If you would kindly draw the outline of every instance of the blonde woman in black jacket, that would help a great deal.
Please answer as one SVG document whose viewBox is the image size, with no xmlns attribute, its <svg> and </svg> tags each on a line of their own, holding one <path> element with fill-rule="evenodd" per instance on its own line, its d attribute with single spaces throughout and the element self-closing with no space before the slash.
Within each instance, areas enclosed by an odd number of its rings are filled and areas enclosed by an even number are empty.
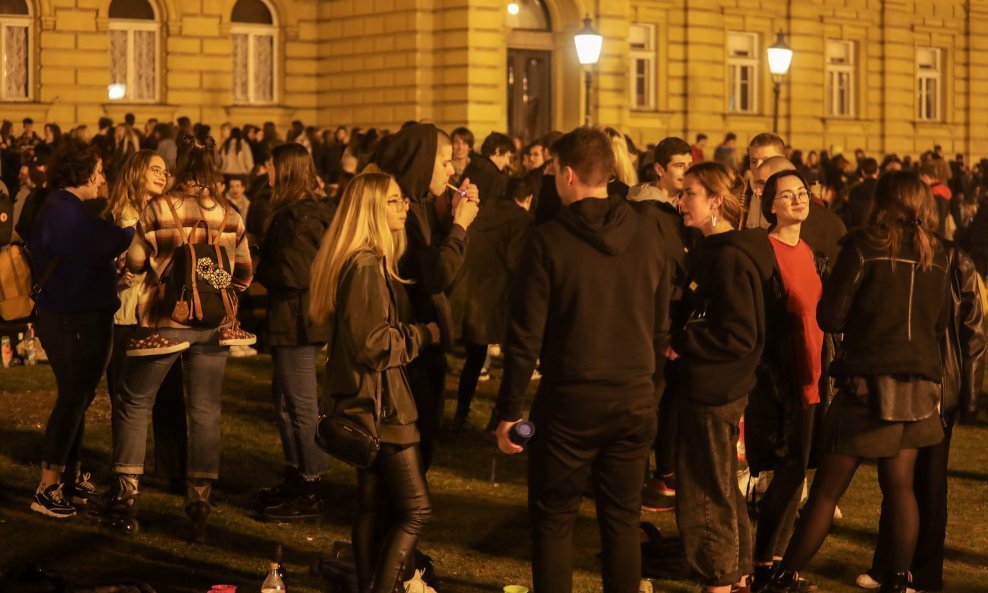
<svg viewBox="0 0 988 593">
<path fill-rule="evenodd" d="M 866 227 L 848 235 L 825 287 L 818 311 L 818 321 L 823 331 L 845 334 L 840 352 L 829 368 L 840 387 L 822 427 L 821 459 L 807 503 L 779 569 L 766 591 L 773 593 L 794 593 L 799 590 L 798 573 L 813 557 L 827 536 L 836 506 L 864 458 L 876 458 L 891 543 L 886 574 L 882 576 L 881 593 L 904 593 L 918 534 L 919 515 L 912 480 L 918 449 L 940 443 L 945 435 L 937 411 L 940 400 L 941 365 L 939 344 L 948 320 L 948 260 L 940 240 L 935 235 L 937 217 L 933 198 L 927 186 L 912 172 L 888 172 L 877 184 L 874 210 Z"/>
<path fill-rule="evenodd" d="M 353 528 L 352 540 L 360 593 L 392 593 L 399 585 L 406 565 L 414 551 L 418 536 L 431 514 L 431 502 L 419 452 L 416 407 L 403 368 L 417 356 L 423 347 L 439 341 L 439 329 L 435 323 L 414 325 L 398 322 L 396 295 L 405 281 L 398 275 L 397 262 L 405 248 L 405 221 L 409 205 L 392 177 L 378 173 L 365 173 L 354 178 L 347 186 L 338 213 L 323 240 L 312 269 L 309 312 L 315 323 L 332 323 L 327 379 L 322 404 L 323 410 L 344 409 L 381 440 L 381 449 L 370 468 L 358 470 L 358 509 Z M 379 516 L 382 499 L 395 517 Z M 377 540 L 382 526 L 387 530 L 382 542 Z"/>
</svg>

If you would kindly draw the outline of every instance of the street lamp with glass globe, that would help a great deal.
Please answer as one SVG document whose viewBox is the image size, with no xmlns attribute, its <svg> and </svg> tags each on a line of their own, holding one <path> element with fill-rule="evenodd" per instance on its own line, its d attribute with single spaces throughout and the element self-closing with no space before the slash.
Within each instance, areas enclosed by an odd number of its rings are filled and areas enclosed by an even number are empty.
<svg viewBox="0 0 988 593">
<path fill-rule="evenodd" d="M 784 34 L 780 31 L 774 44 L 767 48 L 769 67 L 773 81 L 774 104 L 773 115 L 773 133 L 778 133 L 778 124 L 779 102 L 782 81 L 788 72 L 790 67 L 793 55 L 793 51 L 786 43 L 784 39 Z"/>
<path fill-rule="evenodd" d="M 585 93 L 586 97 L 585 112 L 585 125 L 590 125 L 592 75 L 591 71 L 593 66 L 598 62 L 601 51 L 603 37 L 592 27 L 590 18 L 588 14 L 583 20 L 583 27 L 574 37 L 578 58 L 585 71 Z"/>
</svg>

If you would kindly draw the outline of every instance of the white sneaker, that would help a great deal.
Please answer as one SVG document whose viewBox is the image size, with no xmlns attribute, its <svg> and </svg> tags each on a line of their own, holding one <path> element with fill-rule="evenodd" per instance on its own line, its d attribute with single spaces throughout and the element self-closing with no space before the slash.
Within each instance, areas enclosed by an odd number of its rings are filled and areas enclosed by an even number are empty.
<svg viewBox="0 0 988 593">
<path fill-rule="evenodd" d="M 534 369 L 531 379 L 532 381 L 536 381 L 541 380 L 542 376 L 538 369 Z"/>
<path fill-rule="evenodd" d="M 488 369 L 483 368 L 480 373 L 478 377 L 478 382 L 486 382 L 491 379 L 491 375 Z"/>
<path fill-rule="evenodd" d="M 503 352 L 501 346 L 498 344 L 493 344 L 488 346 L 488 355 L 493 358 L 503 358 Z"/>
<path fill-rule="evenodd" d="M 839 506 L 835 506 L 834 515 L 833 519 L 836 520 L 834 521 L 843 519 L 843 514 Z"/>
<path fill-rule="evenodd" d="M 881 584 L 877 581 L 872 578 L 868 573 L 861 573 L 856 579 L 856 585 L 861 588 L 865 589 L 872 590 L 880 588 Z"/>
<path fill-rule="evenodd" d="M 258 355 L 258 351 L 250 346 L 239 345 L 230 346 L 230 356 L 239 358 L 240 357 L 252 357 Z"/>
</svg>

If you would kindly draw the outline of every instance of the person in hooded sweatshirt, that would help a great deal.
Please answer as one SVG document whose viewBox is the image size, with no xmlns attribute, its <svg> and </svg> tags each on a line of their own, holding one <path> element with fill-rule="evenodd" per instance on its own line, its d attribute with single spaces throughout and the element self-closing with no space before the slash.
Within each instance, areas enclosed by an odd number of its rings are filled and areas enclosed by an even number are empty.
<svg viewBox="0 0 988 593">
<path fill-rule="evenodd" d="M 471 228 L 471 244 L 463 266 L 450 294 L 450 298 L 455 324 L 466 350 L 466 358 L 460 377 L 456 412 L 454 417 L 453 432 L 458 433 L 465 427 L 480 373 L 485 361 L 489 344 L 500 344 L 504 339 L 507 328 L 509 295 L 512 282 L 521 262 L 522 255 L 533 223 L 529 210 L 535 191 L 535 183 L 529 176 L 509 178 L 505 197 L 485 204 Z"/>
<path fill-rule="evenodd" d="M 687 562 L 708 593 L 728 593 L 735 584 L 745 586 L 751 566 L 751 531 L 744 497 L 737 485 L 739 423 L 755 380 L 755 370 L 764 348 L 766 333 L 764 284 L 771 278 L 776 260 L 764 229 L 740 231 L 742 180 L 719 162 L 704 162 L 689 168 L 679 203 L 685 226 L 699 230 L 705 235 L 692 266 L 691 290 L 683 297 L 690 314 L 684 326 L 673 329 L 671 359 L 681 358 L 683 384 L 679 404 L 678 431 L 676 516 Z"/>
<path fill-rule="evenodd" d="M 433 444 L 438 436 L 444 405 L 446 353 L 451 346 L 454 328 L 446 291 L 450 289 L 464 261 L 467 231 L 479 211 L 478 187 L 465 178 L 447 208 L 437 208 L 437 204 L 446 202 L 447 184 L 453 174 L 451 138 L 433 124 L 412 124 L 382 141 L 365 172 L 377 169 L 395 176 L 404 198 L 409 198 L 409 209 L 406 221 L 407 250 L 398 265 L 401 277 L 411 282 L 399 293 L 401 321 L 408 323 L 438 323 L 442 338 L 439 344 L 425 348 L 406 370 L 418 412 L 418 425 L 421 435 L 420 447 L 425 471 L 431 464 Z M 451 212 L 450 220 L 438 215 L 441 210 Z"/>
<path fill-rule="evenodd" d="M 607 183 L 614 173 L 614 158 L 609 139 L 599 130 L 583 127 L 566 134 L 555 143 L 556 187 L 564 206 L 557 216 L 534 230 L 512 294 L 503 379 L 496 408 L 500 420 L 496 432 L 500 451 L 514 455 L 524 450 L 509 440 L 510 429 L 522 418 L 524 396 L 539 357 L 542 379 L 530 413 L 537 430 L 529 445 L 529 510 L 533 533 L 533 585 L 539 593 L 568 593 L 572 588 L 572 533 L 588 478 L 593 478 L 601 534 L 604 592 L 636 593 L 641 580 L 641 557 L 639 532 L 641 485 L 657 425 L 655 389 L 655 347 L 666 345 L 669 295 L 669 266 L 657 226 L 635 212 L 623 197 L 607 194 Z"/>
<path fill-rule="evenodd" d="M 491 204 L 503 197 L 505 192 L 508 176 L 506 169 L 513 157 L 515 150 L 513 140 L 509 136 L 494 131 L 486 137 L 482 143 L 480 155 L 473 155 L 462 174 L 462 179 L 471 181 L 478 186 L 478 197 L 484 205 Z"/>
</svg>

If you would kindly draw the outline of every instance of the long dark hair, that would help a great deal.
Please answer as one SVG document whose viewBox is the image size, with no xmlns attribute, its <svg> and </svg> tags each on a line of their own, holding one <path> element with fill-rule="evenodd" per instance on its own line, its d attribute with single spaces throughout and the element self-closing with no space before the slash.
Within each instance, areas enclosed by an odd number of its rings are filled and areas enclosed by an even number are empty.
<svg viewBox="0 0 988 593">
<path fill-rule="evenodd" d="M 318 181 L 313 159 L 305 147 L 300 144 L 292 142 L 276 146 L 272 152 L 272 159 L 276 174 L 275 184 L 272 191 L 271 208 L 271 213 L 266 224 L 270 224 L 270 220 L 283 209 L 300 200 L 309 199 L 316 199 L 318 187 Z"/>
<path fill-rule="evenodd" d="M 240 128 L 233 127 L 230 131 L 230 135 L 224 142 L 221 148 L 222 153 L 226 153 L 229 149 L 230 145 L 235 141 L 235 153 L 238 154 L 241 152 L 242 144 L 242 133 Z"/>
<path fill-rule="evenodd" d="M 876 188 L 874 207 L 865 230 L 864 239 L 879 249 L 888 249 L 895 258 L 899 253 L 903 237 L 906 232 L 915 233 L 915 245 L 918 252 L 920 268 L 927 272 L 931 267 L 940 243 L 935 234 L 938 224 L 938 216 L 933 196 L 928 186 L 913 171 L 891 171 L 879 178 Z"/>
<path fill-rule="evenodd" d="M 194 196 L 198 204 L 203 207 L 203 198 L 208 197 L 219 203 L 226 209 L 229 205 L 227 199 L 219 190 L 219 175 L 216 164 L 215 141 L 211 136 L 202 141 L 191 135 L 186 134 L 179 138 L 177 156 L 174 189 L 184 194 Z"/>
</svg>

